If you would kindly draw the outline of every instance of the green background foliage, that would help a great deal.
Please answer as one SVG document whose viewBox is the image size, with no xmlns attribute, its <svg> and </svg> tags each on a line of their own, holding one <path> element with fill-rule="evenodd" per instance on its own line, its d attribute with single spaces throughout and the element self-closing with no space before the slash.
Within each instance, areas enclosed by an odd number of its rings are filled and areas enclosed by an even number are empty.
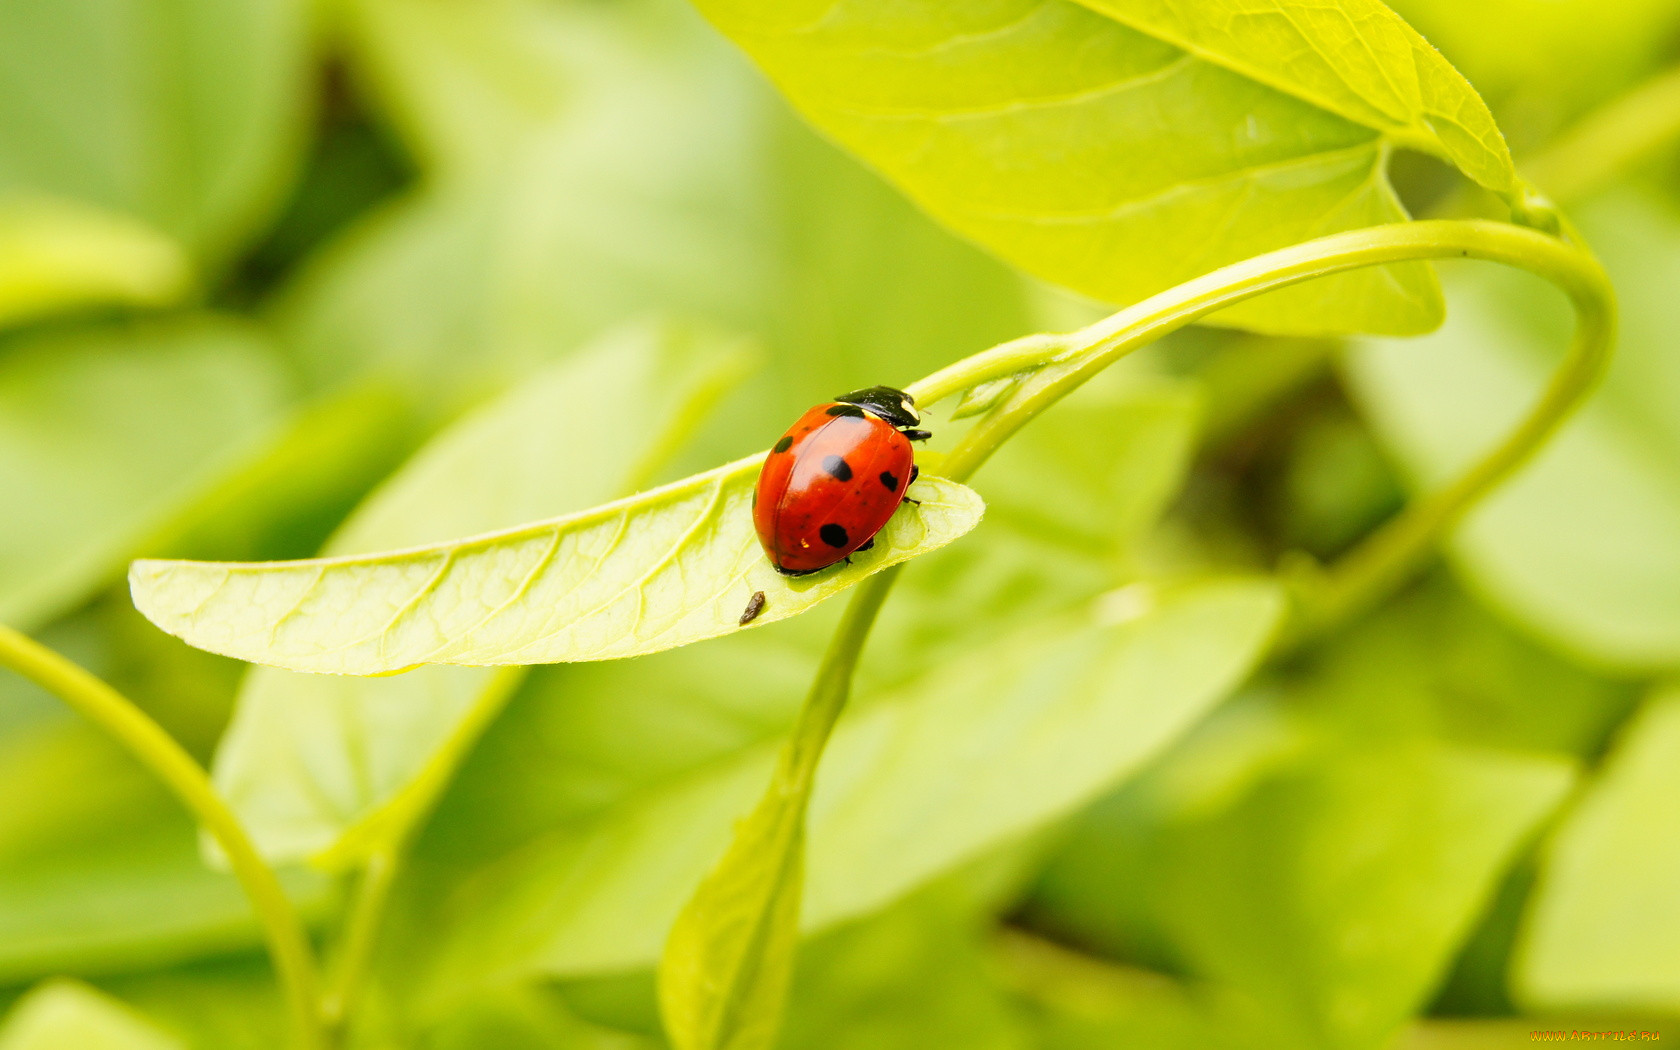
<svg viewBox="0 0 1680 1050">
<path fill-rule="evenodd" d="M 205 764 L 302 914 L 350 1015 L 332 1034 L 342 1048 L 658 1050 L 662 1018 L 691 1019 L 671 1046 L 762 1050 L 1511 1047 L 1535 1028 L 1649 1028 L 1680 1036 L 1680 343 L 1680 145 L 1680 94 L 1652 87 L 1680 56 L 1680 16 L 1671 2 L 1078 0 L 68 0 L 0 9 L 0 617 L 111 681 Z M 964 423 L 936 405 L 915 509 L 850 570 L 792 585 L 768 572 L 745 524 L 753 460 L 802 409 L 847 388 L 913 380 L 1025 333 L 1068 330 L 1225 264 L 1320 235 L 1420 216 L 1508 216 L 1522 174 L 1551 190 L 1614 279 L 1624 314 L 1618 356 L 1588 404 L 1535 460 L 1448 536 L 1442 558 L 1359 618 L 1278 656 L 1294 583 L 1347 551 L 1411 498 L 1439 489 L 1508 431 L 1558 362 L 1571 320 L 1564 300 L 1533 277 L 1480 264 L 1400 262 L 1267 293 L 1121 362 L 1033 421 L 965 485 L 938 477 Z M 40 689 L 0 672 L 0 1050 L 280 1048 L 289 1028 L 255 919 L 221 851 L 131 757 Z M 800 820 L 759 800 L 846 603 L 819 601 L 912 556 L 879 619 Z M 297 671 L 393 672 L 442 651 L 438 622 L 490 623 L 550 565 L 617 586 L 653 557 L 669 566 L 590 630 L 533 632 L 550 599 L 450 652 L 462 662 L 379 678 Z M 552 529 L 517 566 L 505 542 L 417 561 L 400 595 L 376 576 L 405 560 L 378 554 L 570 515 L 624 498 L 629 569 L 577 558 Z M 722 868 L 675 940 L 695 979 L 658 988 L 654 970 L 676 919 L 737 832 L 797 850 L 800 887 L 768 846 Z M 306 613 L 271 581 L 315 567 L 239 569 L 237 603 L 215 569 L 159 559 L 259 561 L 370 554 L 362 569 L 330 568 Z M 792 947 L 707 1000 L 693 989 L 746 958 L 730 935 L 763 919 L 762 941 Z M 1570 150 L 1582 120 L 1600 139 L 1646 143 L 1589 179 Z M 137 613 L 123 576 L 135 558 L 139 607 L 204 647 L 295 668 L 255 667 L 183 645 Z M 733 462 L 712 488 L 644 493 Z M 771 602 L 751 631 L 733 620 L 757 589 Z"/>
</svg>

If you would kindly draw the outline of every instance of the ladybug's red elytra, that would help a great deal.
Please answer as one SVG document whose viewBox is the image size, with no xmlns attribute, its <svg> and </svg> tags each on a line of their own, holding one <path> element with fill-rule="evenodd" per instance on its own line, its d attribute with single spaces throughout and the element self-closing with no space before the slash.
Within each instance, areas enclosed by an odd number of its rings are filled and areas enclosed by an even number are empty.
<svg viewBox="0 0 1680 1050">
<path fill-rule="evenodd" d="M 797 576 L 819 571 L 873 545 L 873 539 L 905 499 L 905 493 L 917 474 L 910 442 L 930 438 L 929 432 L 915 429 L 920 420 L 912 398 L 900 389 L 878 386 L 852 392 L 809 409 L 774 445 L 763 464 L 754 497 L 754 519 L 759 539 L 775 568 L 784 575 Z"/>
</svg>

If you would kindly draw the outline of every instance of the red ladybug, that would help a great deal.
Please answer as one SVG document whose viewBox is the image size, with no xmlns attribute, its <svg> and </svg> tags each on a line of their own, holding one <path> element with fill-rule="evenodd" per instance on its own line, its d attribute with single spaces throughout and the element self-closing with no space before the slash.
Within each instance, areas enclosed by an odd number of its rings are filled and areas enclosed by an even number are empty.
<svg viewBox="0 0 1680 1050">
<path fill-rule="evenodd" d="M 904 500 L 906 490 L 917 475 L 910 442 L 926 440 L 931 434 L 914 428 L 920 421 L 911 396 L 891 387 L 877 386 L 849 393 L 809 409 L 772 448 L 762 467 L 754 497 L 754 519 L 759 539 L 775 568 L 784 575 L 797 576 L 816 572 L 874 545 L 872 540 Z"/>
</svg>

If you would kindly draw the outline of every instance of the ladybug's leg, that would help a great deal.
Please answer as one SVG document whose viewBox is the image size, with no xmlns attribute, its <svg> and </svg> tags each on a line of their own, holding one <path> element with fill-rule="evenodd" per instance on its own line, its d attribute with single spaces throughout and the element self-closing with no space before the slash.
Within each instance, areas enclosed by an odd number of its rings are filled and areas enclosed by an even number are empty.
<svg viewBox="0 0 1680 1050">
<path fill-rule="evenodd" d="M 906 485 L 906 492 L 919 476 L 919 467 L 913 463 L 909 479 Z M 921 501 L 906 496 L 902 497 L 902 502 L 920 506 Z"/>
<path fill-rule="evenodd" d="M 900 431 L 908 441 L 917 442 L 925 441 L 932 437 L 931 432 L 925 430 L 913 429 L 906 429 Z"/>
<path fill-rule="evenodd" d="M 856 548 L 853 553 L 860 553 L 865 552 L 871 549 L 875 546 L 875 539 L 872 537 Z"/>
</svg>

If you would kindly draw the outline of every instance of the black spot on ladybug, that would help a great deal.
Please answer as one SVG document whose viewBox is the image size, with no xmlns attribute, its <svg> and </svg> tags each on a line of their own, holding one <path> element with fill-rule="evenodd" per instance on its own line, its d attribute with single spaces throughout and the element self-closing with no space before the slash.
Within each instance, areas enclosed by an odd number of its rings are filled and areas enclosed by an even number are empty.
<svg viewBox="0 0 1680 1050">
<path fill-rule="evenodd" d="M 865 414 L 861 408 L 850 404 L 836 404 L 826 410 L 826 414 L 832 417 L 842 417 L 863 418 Z"/>
<path fill-rule="evenodd" d="M 846 460 L 836 455 L 829 455 L 824 458 L 821 465 L 823 470 L 837 480 L 844 482 L 852 479 L 853 472 Z"/>
<path fill-rule="evenodd" d="M 847 545 L 849 538 L 847 531 L 841 525 L 834 523 L 829 523 L 822 526 L 819 530 L 819 537 L 831 547 L 841 548 Z"/>
<path fill-rule="evenodd" d="M 772 451 L 775 453 L 781 453 L 785 452 L 791 447 L 792 441 L 791 436 L 783 436 L 773 447 Z"/>
<path fill-rule="evenodd" d="M 883 471 L 879 476 L 880 482 L 890 491 L 897 492 L 898 480 L 890 471 Z"/>
<path fill-rule="evenodd" d="M 750 597 L 745 609 L 739 619 L 739 624 L 744 626 L 756 619 L 767 605 L 766 598 L 764 591 L 755 591 Z"/>
</svg>

